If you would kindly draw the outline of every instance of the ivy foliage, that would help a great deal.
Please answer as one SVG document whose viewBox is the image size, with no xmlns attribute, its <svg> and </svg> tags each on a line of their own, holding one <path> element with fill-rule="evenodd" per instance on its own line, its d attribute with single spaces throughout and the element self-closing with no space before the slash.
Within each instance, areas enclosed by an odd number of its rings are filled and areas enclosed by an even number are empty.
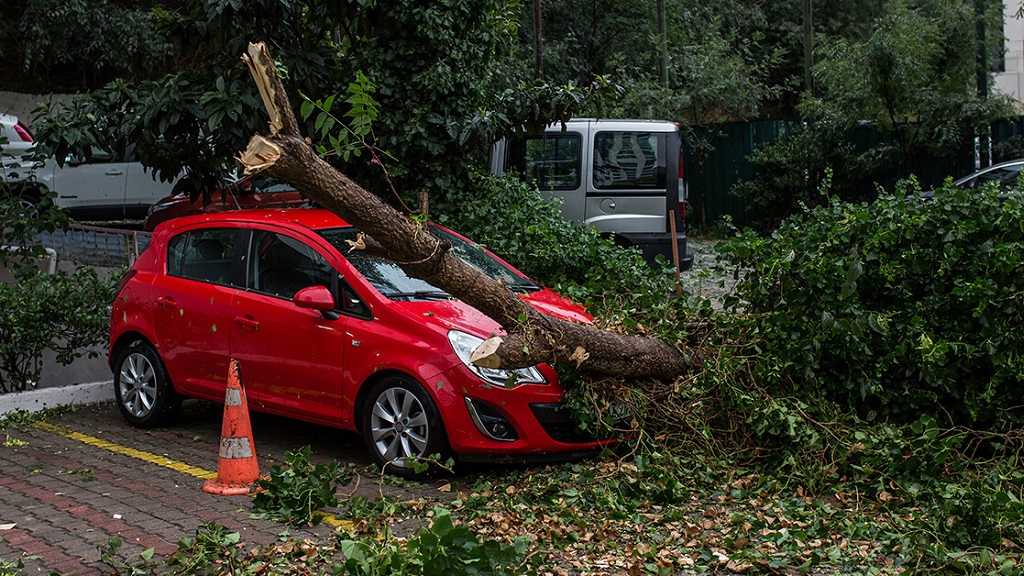
<svg viewBox="0 0 1024 576">
<path fill-rule="evenodd" d="M 758 379 L 765 385 L 786 383 L 818 391 L 841 406 L 861 409 L 863 416 L 912 421 L 924 415 L 965 425 L 987 425 L 1004 418 L 1020 420 L 1019 407 L 1024 404 L 1021 388 L 1024 342 L 1019 327 L 1024 320 L 1024 267 L 1024 206 L 1018 193 L 1003 197 L 995 190 L 960 190 L 948 184 L 924 202 L 912 186 L 868 205 L 847 204 L 835 200 L 788 220 L 767 239 L 749 232 L 724 245 L 724 253 L 736 264 L 750 268 L 739 285 L 730 309 L 748 315 L 766 356 L 784 360 L 784 371 Z"/>
</svg>

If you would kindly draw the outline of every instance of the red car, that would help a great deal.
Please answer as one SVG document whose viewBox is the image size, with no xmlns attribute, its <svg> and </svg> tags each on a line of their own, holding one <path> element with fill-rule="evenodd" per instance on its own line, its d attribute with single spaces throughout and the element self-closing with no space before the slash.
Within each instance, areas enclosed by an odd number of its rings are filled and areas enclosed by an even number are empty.
<svg viewBox="0 0 1024 576">
<path fill-rule="evenodd" d="M 373 460 L 395 474 L 412 475 L 407 459 L 449 453 L 465 459 L 529 460 L 592 451 L 610 442 L 582 435 L 562 408 L 563 390 L 553 369 L 545 364 L 512 371 L 479 368 L 468 363 L 471 351 L 500 326 L 475 309 L 423 281 L 409 277 L 394 263 L 357 252 L 350 253 L 346 240 L 354 240 L 358 231 L 329 211 L 316 209 L 238 211 L 178 218 L 161 225 L 122 283 L 112 309 L 109 355 L 118 405 L 126 420 L 139 427 L 153 427 L 171 421 L 185 396 L 223 402 L 230 358 L 238 358 L 250 408 L 360 432 Z M 540 286 L 491 253 L 447 229 L 434 226 L 431 233 L 452 243 L 457 255 L 517 293 L 537 309 L 549 315 L 580 322 L 593 321 L 580 306 Z"/>
<path fill-rule="evenodd" d="M 188 194 L 177 194 L 165 197 L 150 207 L 143 223 L 143 230 L 152 231 L 161 223 L 170 219 L 188 215 L 259 208 L 284 208 L 305 206 L 309 203 L 298 191 L 286 183 L 264 175 L 249 175 L 212 192 L 209 204 L 204 205 L 202 196 L 192 201 Z"/>
</svg>

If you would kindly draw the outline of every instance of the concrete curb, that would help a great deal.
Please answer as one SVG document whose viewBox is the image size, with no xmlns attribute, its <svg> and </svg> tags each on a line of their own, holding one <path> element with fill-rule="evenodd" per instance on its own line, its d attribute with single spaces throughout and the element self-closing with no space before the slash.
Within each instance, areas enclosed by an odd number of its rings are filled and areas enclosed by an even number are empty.
<svg viewBox="0 0 1024 576">
<path fill-rule="evenodd" d="M 82 405 L 114 400 L 113 380 L 39 389 L 0 395 L 0 417 L 18 411 L 39 412 L 47 409 L 65 405 Z"/>
</svg>

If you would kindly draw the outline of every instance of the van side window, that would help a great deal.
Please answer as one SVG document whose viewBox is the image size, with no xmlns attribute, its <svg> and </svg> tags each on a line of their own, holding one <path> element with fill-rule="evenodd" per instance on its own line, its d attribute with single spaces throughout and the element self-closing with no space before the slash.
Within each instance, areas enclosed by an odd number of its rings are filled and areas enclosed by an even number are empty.
<svg viewBox="0 0 1024 576">
<path fill-rule="evenodd" d="M 598 189 L 664 189 L 666 185 L 666 134 L 662 133 L 608 131 L 597 133 L 594 140 L 593 169 L 593 186 Z"/>
<path fill-rule="evenodd" d="M 548 134 L 513 140 L 510 144 L 507 165 L 518 172 L 522 181 L 535 182 L 538 188 L 547 190 L 574 189 L 580 187 L 581 171 L 581 139 L 580 134 Z"/>
</svg>

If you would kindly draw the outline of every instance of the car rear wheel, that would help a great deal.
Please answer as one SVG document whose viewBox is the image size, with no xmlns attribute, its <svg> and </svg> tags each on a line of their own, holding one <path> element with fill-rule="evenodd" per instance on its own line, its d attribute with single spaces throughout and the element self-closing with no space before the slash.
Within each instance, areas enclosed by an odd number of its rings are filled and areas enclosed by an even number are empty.
<svg viewBox="0 0 1024 576">
<path fill-rule="evenodd" d="M 418 475 L 412 462 L 434 456 L 443 456 L 448 452 L 442 420 L 434 403 L 425 389 L 417 382 L 407 377 L 399 376 L 390 376 L 372 386 L 366 398 L 362 413 L 362 430 L 364 441 L 372 459 L 388 473 L 406 477 Z"/>
<path fill-rule="evenodd" d="M 182 399 L 174 390 L 163 364 L 157 353 L 148 343 L 140 341 L 130 345 L 121 352 L 115 365 L 114 385 L 117 404 L 124 418 L 133 425 L 143 428 L 151 428 L 171 422 L 180 410 Z"/>
</svg>

